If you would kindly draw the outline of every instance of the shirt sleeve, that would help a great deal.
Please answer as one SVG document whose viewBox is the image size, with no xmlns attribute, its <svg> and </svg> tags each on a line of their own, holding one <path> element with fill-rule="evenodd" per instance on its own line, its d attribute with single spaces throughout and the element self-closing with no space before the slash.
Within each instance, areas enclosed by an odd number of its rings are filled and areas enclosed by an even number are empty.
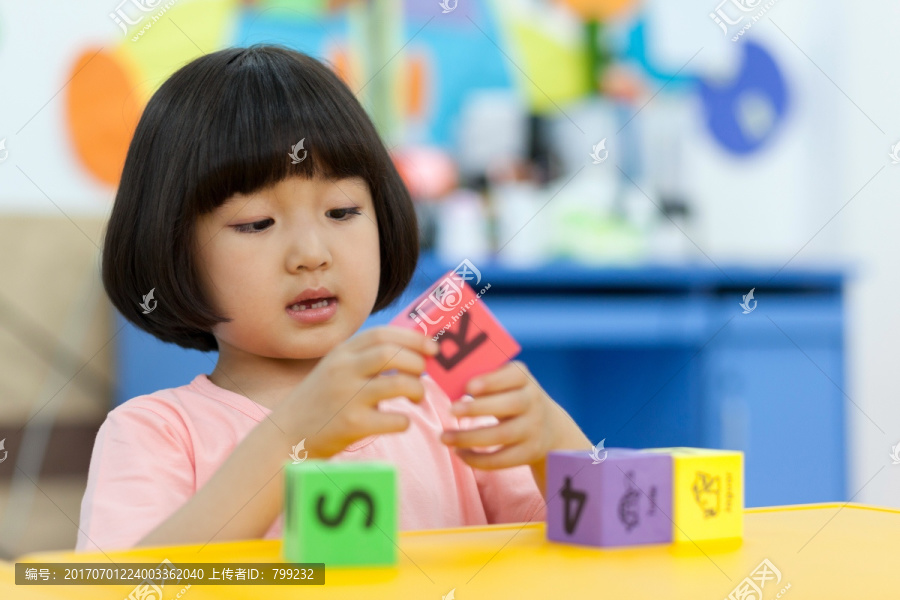
<svg viewBox="0 0 900 600">
<path fill-rule="evenodd" d="M 130 548 L 184 504 L 194 494 L 195 484 L 192 449 L 188 432 L 183 420 L 174 408 L 146 397 L 138 397 L 112 410 L 98 431 L 92 453 L 86 490 L 82 501 L 80 523 L 75 551 L 101 551 Z"/>
</svg>

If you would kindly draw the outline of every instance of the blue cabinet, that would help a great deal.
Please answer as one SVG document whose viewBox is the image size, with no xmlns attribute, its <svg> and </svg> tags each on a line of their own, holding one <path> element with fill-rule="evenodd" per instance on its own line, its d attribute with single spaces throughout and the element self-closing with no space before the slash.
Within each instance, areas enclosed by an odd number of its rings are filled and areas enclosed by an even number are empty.
<svg viewBox="0 0 900 600">
<path fill-rule="evenodd" d="M 523 347 L 520 357 L 551 397 L 566 409 L 594 443 L 606 438 L 606 447 L 701 446 L 744 450 L 747 506 L 757 506 L 846 500 L 842 273 L 835 269 L 775 269 L 695 265 L 592 268 L 560 261 L 534 270 L 513 270 L 488 262 L 478 263 L 484 282 L 492 283 L 483 300 Z M 127 324 L 120 334 L 119 402 L 140 394 L 185 383 L 199 372 L 211 373 L 216 357 L 163 344 Z M 405 295 L 391 308 L 369 318 L 365 327 L 387 323 L 399 309 L 454 266 L 424 255 Z M 738 303 L 754 287 L 757 309 L 745 315 Z"/>
<path fill-rule="evenodd" d="M 709 446 L 742 449 L 745 453 L 747 481 L 746 500 L 750 506 L 845 500 L 845 423 L 844 366 L 840 297 L 785 293 L 761 298 L 757 310 L 734 321 L 707 349 L 701 362 L 703 385 L 704 443 Z M 726 307 L 718 306 L 719 315 L 726 311 Z"/>
</svg>

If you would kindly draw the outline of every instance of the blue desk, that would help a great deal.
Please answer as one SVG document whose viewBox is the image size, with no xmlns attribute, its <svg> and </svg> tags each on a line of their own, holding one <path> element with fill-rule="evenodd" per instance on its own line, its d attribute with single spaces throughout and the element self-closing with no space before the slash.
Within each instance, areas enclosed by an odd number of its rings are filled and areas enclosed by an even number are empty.
<svg viewBox="0 0 900 600">
<path fill-rule="evenodd" d="M 550 395 L 571 414 L 594 443 L 605 437 L 607 447 L 699 446 L 738 449 L 746 453 L 746 506 L 765 506 L 846 500 L 842 272 L 835 270 L 756 268 L 702 265 L 591 268 L 562 262 L 527 271 L 512 270 L 489 262 L 478 262 L 484 281 L 492 284 L 484 298 L 488 306 L 524 348 L 520 356 Z M 165 345 L 127 324 L 119 336 L 119 402 L 136 395 L 186 383 L 199 372 L 211 373 L 217 356 Z M 365 325 L 385 324 L 400 308 L 456 264 L 444 264 L 424 255 L 409 290 L 392 308 L 372 316 Z M 742 314 L 741 297 L 754 287 L 758 306 L 751 314 Z"/>
</svg>

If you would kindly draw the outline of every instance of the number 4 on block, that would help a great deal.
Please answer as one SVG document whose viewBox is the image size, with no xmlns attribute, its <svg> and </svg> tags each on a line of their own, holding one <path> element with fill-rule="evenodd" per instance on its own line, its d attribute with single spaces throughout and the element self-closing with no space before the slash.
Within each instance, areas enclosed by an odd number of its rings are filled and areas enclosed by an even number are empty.
<svg viewBox="0 0 900 600">
<path fill-rule="evenodd" d="M 552 451 L 548 453 L 546 484 L 548 498 L 546 531 L 548 540 L 567 543 L 603 547 L 672 542 L 672 458 L 664 455 L 645 454 L 633 449 L 608 449 L 605 459 L 598 463 L 588 451 Z"/>
</svg>

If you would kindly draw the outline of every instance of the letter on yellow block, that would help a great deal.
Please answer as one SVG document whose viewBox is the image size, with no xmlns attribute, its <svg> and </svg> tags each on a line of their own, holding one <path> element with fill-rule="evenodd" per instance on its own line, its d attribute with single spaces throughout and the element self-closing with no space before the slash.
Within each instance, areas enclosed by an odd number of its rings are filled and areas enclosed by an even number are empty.
<svg viewBox="0 0 900 600">
<path fill-rule="evenodd" d="M 674 525 L 673 540 L 679 542 L 742 537 L 744 500 L 743 481 L 743 453 L 739 451 L 681 447 L 649 449 L 645 451 L 670 454 L 673 458 L 673 519 Z"/>
</svg>

